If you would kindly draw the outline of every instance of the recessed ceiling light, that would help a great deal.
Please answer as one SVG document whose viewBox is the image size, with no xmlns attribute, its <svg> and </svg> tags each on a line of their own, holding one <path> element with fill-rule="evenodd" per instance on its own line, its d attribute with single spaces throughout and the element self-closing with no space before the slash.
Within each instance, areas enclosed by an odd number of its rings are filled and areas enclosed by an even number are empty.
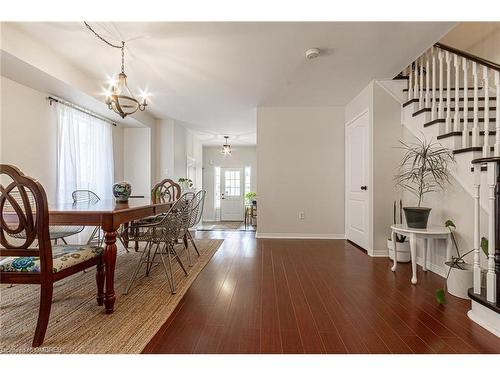
<svg viewBox="0 0 500 375">
<path fill-rule="evenodd" d="M 308 49 L 305 53 L 306 58 L 309 60 L 316 58 L 320 55 L 320 51 L 321 52 L 319 48 L 310 48 L 312 49 Z"/>
</svg>

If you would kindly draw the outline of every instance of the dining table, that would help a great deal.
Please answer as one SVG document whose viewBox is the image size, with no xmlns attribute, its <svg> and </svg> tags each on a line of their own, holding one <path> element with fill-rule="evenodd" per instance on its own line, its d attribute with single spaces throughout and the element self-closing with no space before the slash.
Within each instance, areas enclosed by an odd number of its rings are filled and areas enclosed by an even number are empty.
<svg viewBox="0 0 500 375">
<path fill-rule="evenodd" d="M 129 198 L 128 202 L 118 202 L 114 199 L 101 200 L 95 203 L 86 202 L 49 204 L 49 225 L 99 226 L 104 233 L 105 289 L 105 293 L 103 299 L 98 301 L 99 305 L 104 305 L 106 314 L 113 314 L 116 297 L 114 287 L 115 268 L 117 255 L 117 250 L 116 241 L 119 227 L 123 224 L 126 225 L 133 221 L 167 212 L 173 203 L 172 202 L 156 203 L 152 203 L 151 198 L 147 197 L 142 198 Z M 128 244 L 126 237 L 124 241 L 127 246 Z"/>
</svg>

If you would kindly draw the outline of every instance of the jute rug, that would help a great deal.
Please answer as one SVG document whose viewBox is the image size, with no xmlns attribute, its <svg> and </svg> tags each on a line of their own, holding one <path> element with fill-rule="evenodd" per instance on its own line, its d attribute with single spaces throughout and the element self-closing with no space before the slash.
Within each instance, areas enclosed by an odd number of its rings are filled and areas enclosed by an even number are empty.
<svg viewBox="0 0 500 375">
<path fill-rule="evenodd" d="M 96 298 L 95 269 L 90 269 L 85 273 L 79 273 L 56 283 L 54 289 L 53 303 L 45 341 L 40 349 L 33 352 L 31 345 L 38 315 L 39 301 L 39 285 L 15 285 L 11 287 L 2 283 L 0 287 L 0 353 L 31 353 L 35 352 L 62 353 L 140 353 L 145 346 L 168 318 L 189 287 L 222 243 L 223 240 L 195 240 L 201 255 L 199 259 L 192 249 L 193 266 L 188 268 L 189 276 L 186 277 L 175 261 L 174 275 L 178 292 L 172 296 L 162 265 L 154 266 L 148 278 L 143 271 L 139 274 L 128 295 L 123 294 L 140 255 L 132 250 L 129 254 L 119 248 L 115 277 L 115 291 L 117 297 L 114 314 L 106 315 L 103 307 L 97 305 Z M 179 253 L 185 253 L 179 249 Z"/>
</svg>

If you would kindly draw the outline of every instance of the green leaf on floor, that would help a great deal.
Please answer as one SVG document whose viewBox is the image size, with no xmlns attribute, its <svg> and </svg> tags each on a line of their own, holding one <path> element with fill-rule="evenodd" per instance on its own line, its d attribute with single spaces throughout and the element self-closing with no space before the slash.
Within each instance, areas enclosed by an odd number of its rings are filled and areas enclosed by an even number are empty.
<svg viewBox="0 0 500 375">
<path fill-rule="evenodd" d="M 435 297 L 438 304 L 446 304 L 445 292 L 444 289 L 437 289 L 435 293 Z"/>
</svg>

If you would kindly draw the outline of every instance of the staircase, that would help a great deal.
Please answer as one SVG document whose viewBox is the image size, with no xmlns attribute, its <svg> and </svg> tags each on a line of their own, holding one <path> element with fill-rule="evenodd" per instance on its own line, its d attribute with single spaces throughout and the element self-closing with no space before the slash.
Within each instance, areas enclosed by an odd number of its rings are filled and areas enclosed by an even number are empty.
<svg viewBox="0 0 500 375">
<path fill-rule="evenodd" d="M 402 106 L 402 122 L 417 137 L 423 135 L 428 139 L 434 138 L 453 151 L 457 162 L 452 175 L 474 199 L 474 212 L 466 213 L 474 216 L 473 240 L 474 244 L 474 287 L 468 292 L 473 304 L 468 316 L 477 323 L 500 337 L 500 109 L 500 65 L 442 44 L 438 43 L 425 52 L 412 63 L 396 78 L 408 80 L 407 88 L 403 90 L 405 100 Z M 486 265 L 486 284 L 482 283 L 481 260 L 484 255 L 479 247 L 482 235 L 488 238 L 488 258 L 483 260 Z M 486 212 L 487 224 L 481 231 L 481 211 Z"/>
</svg>

